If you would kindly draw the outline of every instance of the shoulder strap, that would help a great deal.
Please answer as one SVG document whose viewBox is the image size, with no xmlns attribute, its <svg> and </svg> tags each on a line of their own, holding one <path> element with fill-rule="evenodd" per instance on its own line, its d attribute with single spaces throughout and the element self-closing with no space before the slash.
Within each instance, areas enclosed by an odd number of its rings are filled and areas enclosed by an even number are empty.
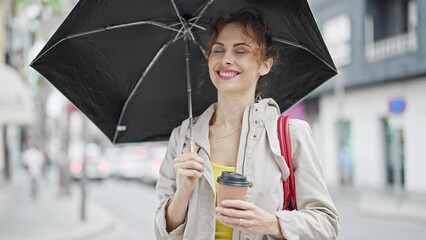
<svg viewBox="0 0 426 240">
<path fill-rule="evenodd" d="M 285 160 L 289 169 L 290 174 L 288 178 L 283 182 L 284 198 L 283 210 L 296 210 L 297 208 L 294 172 L 292 158 L 290 137 L 289 128 L 289 117 L 287 114 L 286 116 L 280 115 L 278 122 L 278 133 L 281 151 L 281 153 Z"/>
</svg>

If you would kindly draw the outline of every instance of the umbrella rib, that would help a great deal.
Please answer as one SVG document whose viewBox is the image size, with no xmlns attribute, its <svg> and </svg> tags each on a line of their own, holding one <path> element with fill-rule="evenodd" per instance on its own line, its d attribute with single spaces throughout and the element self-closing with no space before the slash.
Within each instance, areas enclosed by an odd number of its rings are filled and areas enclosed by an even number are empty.
<svg viewBox="0 0 426 240">
<path fill-rule="evenodd" d="M 190 39 L 193 41 L 195 45 L 197 45 L 202 53 L 206 59 L 208 58 L 207 54 L 204 49 L 203 46 L 196 41 L 195 38 Z M 174 40 L 172 41 L 173 43 L 177 41 L 178 40 L 182 39 L 185 36 L 183 35 L 179 35 L 181 36 L 176 36 Z"/>
<path fill-rule="evenodd" d="M 138 21 L 140 22 L 129 23 L 112 26 L 108 26 L 103 28 L 96 29 L 74 34 L 72 34 L 64 38 L 63 38 L 57 42 L 45 51 L 39 56 L 31 62 L 31 65 L 48 52 L 62 42 L 66 40 L 74 38 L 92 34 L 106 31 L 116 29 L 128 27 L 133 26 L 148 24 L 159 27 L 169 30 L 174 31 L 181 32 L 181 31 L 171 27 L 159 22 L 151 21 Z"/>
<path fill-rule="evenodd" d="M 328 67 L 333 70 L 337 73 L 338 71 L 332 66 L 309 49 L 301 45 L 294 42 L 289 41 L 281 39 L 275 38 L 273 38 L 273 40 L 292 46 L 302 49 L 306 51 L 307 51 L 318 59 L 322 62 Z"/>
<path fill-rule="evenodd" d="M 198 28 L 202 30 L 206 30 L 206 28 L 200 25 L 195 24 L 190 22 L 190 21 L 194 21 L 195 18 L 193 18 L 189 20 L 188 23 L 190 25 Z M 182 25 L 182 23 L 178 22 L 180 23 L 175 23 L 168 26 L 170 27 L 174 27 L 180 25 Z"/>
<path fill-rule="evenodd" d="M 192 29 L 194 27 L 199 28 L 197 29 L 204 30 L 205 32 L 206 28 L 201 26 L 194 23 L 188 23 L 191 25 L 190 29 Z M 192 18 L 190 21 L 193 20 Z"/>
<path fill-rule="evenodd" d="M 175 37 L 174 41 L 176 41 L 183 32 L 184 35 L 186 30 L 187 31 L 191 34 L 191 37 L 194 41 L 194 37 L 191 31 L 193 27 L 196 27 L 202 30 L 206 30 L 206 28 L 196 24 L 196 21 L 198 21 L 198 20 L 207 8 L 214 0 L 210 0 L 203 8 L 198 17 L 194 18 L 193 18 L 186 23 L 191 26 L 187 29 L 185 29 L 185 24 L 186 20 L 182 17 L 178 8 L 174 0 L 171 0 L 171 2 L 182 27 L 179 30 L 179 31 Z M 173 27 L 178 25 L 178 23 L 170 25 L 170 27 L 174 26 Z M 195 19 L 196 20 L 194 23 L 188 22 L 191 21 Z"/>
<path fill-rule="evenodd" d="M 179 30 L 179 31 L 176 35 L 173 41 L 177 41 L 179 39 L 183 36 L 184 29 L 183 24 L 182 26 Z"/>
<path fill-rule="evenodd" d="M 78 37 L 91 34 L 105 31 L 122 28 L 140 25 L 148 24 L 169 30 L 174 31 L 178 31 L 177 29 L 173 28 L 170 27 L 162 23 L 153 21 L 138 21 L 140 22 L 136 22 L 123 24 L 112 26 L 108 26 L 104 28 L 97 29 L 83 32 L 82 33 L 72 34 L 66 37 L 67 38 L 65 39 Z"/>
<path fill-rule="evenodd" d="M 174 0 L 171 0 L 173 6 L 178 17 L 180 22 L 181 22 L 182 26 L 184 25 L 184 20 L 180 14 L 179 10 L 178 9 Z"/>
<path fill-rule="evenodd" d="M 178 35 L 180 36 L 176 36 L 173 40 L 173 42 L 175 42 L 183 38 L 185 36 L 183 35 Z"/>
<path fill-rule="evenodd" d="M 196 42 L 195 37 L 193 34 L 193 31 L 192 33 L 191 28 L 188 28 L 188 31 L 191 37 L 192 41 Z"/>
<path fill-rule="evenodd" d="M 127 130 L 125 126 L 121 126 L 120 124 L 124 115 L 124 113 L 130 101 L 133 97 L 136 91 L 140 85 L 147 74 L 151 69 L 168 46 L 172 43 L 173 43 L 173 40 L 169 40 L 171 41 L 166 42 L 157 53 L 151 61 L 150 63 L 145 70 L 142 75 L 139 79 L 136 85 L 130 94 L 125 103 L 123 107 L 123 109 L 121 113 L 114 136 L 113 142 L 115 143 L 116 140 L 118 136 L 118 132 Z"/>
<path fill-rule="evenodd" d="M 200 25 L 196 25 L 196 24 L 201 17 L 207 9 L 214 1 L 215 0 L 211 0 L 207 2 L 201 10 L 199 14 L 197 14 L 199 15 L 195 17 L 190 20 L 191 21 L 195 19 L 195 21 L 191 27 L 191 30 L 193 26 L 197 26 L 197 27 Z M 203 30 L 205 30 L 204 28 Z"/>
<path fill-rule="evenodd" d="M 201 46 L 203 45 L 201 45 L 194 39 L 192 39 L 192 40 L 196 46 L 198 46 L 200 50 L 206 59 L 208 58 L 208 57 L 207 53 L 206 53 L 204 48 Z"/>
<path fill-rule="evenodd" d="M 191 36 L 191 37 L 195 42 L 195 38 L 192 31 L 191 30 L 193 26 L 194 28 L 194 26 L 200 29 L 205 31 L 207 29 L 201 26 L 197 25 L 196 25 L 192 23 L 187 23 L 191 25 L 192 26 L 188 28 L 188 31 Z M 185 33 L 184 33 L 185 31 L 184 26 L 181 26 L 181 27 L 175 37 L 174 40 L 175 41 L 179 40 Z M 172 24 L 174 25 L 169 25 L 172 26 L 176 26 L 179 24 Z"/>
</svg>

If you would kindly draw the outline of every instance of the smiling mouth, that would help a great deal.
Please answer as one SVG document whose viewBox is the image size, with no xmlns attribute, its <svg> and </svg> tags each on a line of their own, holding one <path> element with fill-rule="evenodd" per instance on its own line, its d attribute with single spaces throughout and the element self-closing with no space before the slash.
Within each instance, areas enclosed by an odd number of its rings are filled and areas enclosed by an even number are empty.
<svg viewBox="0 0 426 240">
<path fill-rule="evenodd" d="M 217 73 L 221 79 L 230 79 L 240 74 L 239 72 L 235 71 L 217 71 Z"/>
</svg>

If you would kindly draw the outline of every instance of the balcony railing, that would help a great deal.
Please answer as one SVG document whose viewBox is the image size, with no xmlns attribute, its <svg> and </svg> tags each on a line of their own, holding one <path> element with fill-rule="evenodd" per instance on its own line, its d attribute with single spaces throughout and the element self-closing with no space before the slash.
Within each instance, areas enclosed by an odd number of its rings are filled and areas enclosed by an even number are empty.
<svg viewBox="0 0 426 240">
<path fill-rule="evenodd" d="M 415 1 L 411 0 L 408 4 L 408 15 L 407 13 L 408 21 L 408 31 L 382 39 L 376 40 L 374 38 L 374 34 L 375 30 L 374 21 L 372 17 L 368 15 L 365 18 L 365 55 L 368 62 L 373 62 L 395 57 L 403 55 L 417 51 L 418 45 L 417 33 L 416 31 L 418 23 L 418 16 L 417 5 Z"/>
<path fill-rule="evenodd" d="M 374 41 L 368 42 L 367 41 L 365 51 L 366 57 L 368 62 L 373 62 L 382 60 L 406 54 L 411 52 L 415 52 L 418 48 L 417 44 L 417 35 L 415 31 L 410 31 L 410 32 L 386 38 L 378 41 Z"/>
</svg>

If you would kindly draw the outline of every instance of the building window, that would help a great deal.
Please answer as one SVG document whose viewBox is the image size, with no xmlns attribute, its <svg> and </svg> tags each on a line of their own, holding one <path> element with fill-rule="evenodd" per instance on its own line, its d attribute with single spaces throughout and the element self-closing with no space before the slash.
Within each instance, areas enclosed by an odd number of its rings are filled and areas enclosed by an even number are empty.
<svg viewBox="0 0 426 240">
<path fill-rule="evenodd" d="M 388 185 L 392 186 L 396 185 L 403 188 L 405 184 L 405 174 L 404 139 L 404 135 L 403 128 L 394 123 L 388 118 L 383 118 L 382 122 L 384 137 L 385 162 L 386 168 L 386 181 Z"/>
<path fill-rule="evenodd" d="M 367 61 L 371 62 L 393 57 L 417 50 L 417 43 L 416 28 L 418 19 L 417 12 L 417 6 L 415 0 L 389 0 L 385 1 L 381 0 L 370 0 L 366 2 L 367 6 L 365 20 L 365 31 L 366 53 Z"/>
<path fill-rule="evenodd" d="M 347 65 L 351 62 L 351 22 L 349 16 L 346 14 L 341 14 L 324 21 L 322 28 L 322 34 L 325 42 L 330 52 L 332 58 L 337 67 L 341 67 Z"/>
<path fill-rule="evenodd" d="M 375 27 L 373 33 L 374 41 L 375 41 L 396 35 L 403 34 L 408 32 L 408 21 L 407 17 L 409 0 L 389 0 L 385 1 L 381 0 L 371 0 L 367 2 L 367 15 L 371 17 L 374 23 Z"/>
</svg>

